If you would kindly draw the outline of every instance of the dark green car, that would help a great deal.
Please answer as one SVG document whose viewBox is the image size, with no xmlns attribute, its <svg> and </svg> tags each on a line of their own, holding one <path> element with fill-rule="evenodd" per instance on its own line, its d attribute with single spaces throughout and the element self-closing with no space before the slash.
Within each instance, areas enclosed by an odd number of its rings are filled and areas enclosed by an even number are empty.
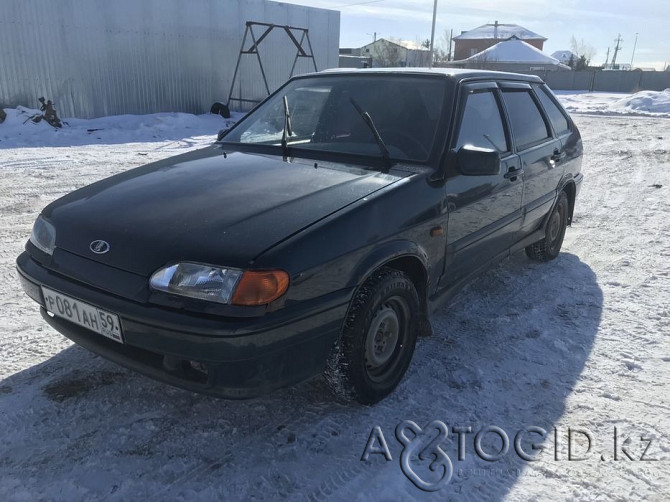
<svg viewBox="0 0 670 502">
<path fill-rule="evenodd" d="M 17 263 L 25 292 L 38 303 L 47 322 L 73 341 L 120 364 L 176 386 L 231 398 L 247 398 L 321 374 L 337 395 L 372 404 L 393 391 L 409 366 L 418 336 L 431 334 L 429 315 L 477 273 L 524 247 L 530 258 L 547 262 L 558 255 L 581 182 L 582 143 L 577 127 L 538 77 L 485 71 L 404 69 L 325 72 L 293 78 L 207 148 L 130 170 L 71 193 L 46 207 L 35 223 L 29 243 Z"/>
</svg>

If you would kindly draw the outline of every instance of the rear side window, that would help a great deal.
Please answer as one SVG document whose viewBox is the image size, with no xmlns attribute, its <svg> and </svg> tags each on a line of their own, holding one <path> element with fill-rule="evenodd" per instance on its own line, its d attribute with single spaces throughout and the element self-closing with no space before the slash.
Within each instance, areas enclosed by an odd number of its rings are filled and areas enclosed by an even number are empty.
<svg viewBox="0 0 670 502">
<path fill-rule="evenodd" d="M 466 102 L 456 147 L 456 151 L 464 145 L 470 145 L 489 149 L 493 148 L 501 152 L 506 152 L 510 149 L 506 138 L 498 104 L 493 92 L 487 91 L 468 95 Z"/>
<path fill-rule="evenodd" d="M 540 111 L 532 97 L 529 91 L 504 91 L 503 96 L 518 149 L 522 150 L 548 139 L 551 135 Z"/>
<path fill-rule="evenodd" d="M 569 132 L 570 130 L 568 120 L 559 108 L 550 97 L 547 90 L 541 86 L 536 86 L 535 89 L 538 97 L 557 135 L 561 135 Z"/>
</svg>

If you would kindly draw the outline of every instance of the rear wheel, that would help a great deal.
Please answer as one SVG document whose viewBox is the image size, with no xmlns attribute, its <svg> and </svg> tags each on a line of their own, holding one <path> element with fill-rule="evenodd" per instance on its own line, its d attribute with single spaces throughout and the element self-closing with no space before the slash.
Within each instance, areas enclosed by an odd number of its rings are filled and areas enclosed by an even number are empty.
<svg viewBox="0 0 670 502">
<path fill-rule="evenodd" d="M 534 260 L 543 262 L 552 260 L 558 256 L 563 242 L 567 226 L 569 206 L 567 195 L 564 191 L 561 191 L 557 202 L 549 217 L 547 225 L 545 238 L 525 248 L 527 256 Z"/>
<path fill-rule="evenodd" d="M 326 381 L 331 390 L 336 396 L 348 400 L 354 399 L 364 404 L 373 404 L 390 393 L 398 384 L 409 366 L 415 347 L 419 314 L 419 299 L 413 283 L 403 272 L 389 268 L 383 268 L 376 272 L 363 284 L 352 301 L 340 337 L 329 358 L 325 373 Z"/>
</svg>

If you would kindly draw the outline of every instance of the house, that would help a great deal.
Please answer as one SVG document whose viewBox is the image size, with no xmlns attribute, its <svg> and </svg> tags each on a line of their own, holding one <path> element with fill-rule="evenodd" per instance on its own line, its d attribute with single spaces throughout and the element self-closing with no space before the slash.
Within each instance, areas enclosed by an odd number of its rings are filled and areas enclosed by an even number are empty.
<svg viewBox="0 0 670 502">
<path fill-rule="evenodd" d="M 561 62 L 562 64 L 569 65 L 571 59 L 573 63 L 576 63 L 579 58 L 579 56 L 569 50 L 559 50 L 551 54 L 551 56 Z"/>
<path fill-rule="evenodd" d="M 416 42 L 401 40 L 389 40 L 381 38 L 360 48 L 357 55 L 372 58 L 372 67 L 427 67 L 429 63 L 430 55 L 429 49 Z"/>
<path fill-rule="evenodd" d="M 463 32 L 459 35 L 453 38 L 454 42 L 454 60 L 464 60 L 478 53 L 495 45 L 500 42 L 514 37 L 527 43 L 541 51 L 546 38 L 523 27 L 515 24 L 502 24 L 495 20 L 495 24 L 488 24 L 480 26 L 472 30 Z"/>
<path fill-rule="evenodd" d="M 570 68 L 555 58 L 547 55 L 540 50 L 524 41 L 513 38 L 509 40 L 503 41 L 479 53 L 464 60 L 452 62 L 449 66 L 453 67 L 498 70 L 502 71 L 521 72 L 570 70 Z"/>
</svg>

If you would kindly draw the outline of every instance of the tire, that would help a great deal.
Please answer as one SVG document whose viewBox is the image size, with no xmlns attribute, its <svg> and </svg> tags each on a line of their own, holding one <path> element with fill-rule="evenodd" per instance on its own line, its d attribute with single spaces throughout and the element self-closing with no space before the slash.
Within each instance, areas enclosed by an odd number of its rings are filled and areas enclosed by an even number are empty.
<svg viewBox="0 0 670 502">
<path fill-rule="evenodd" d="M 355 400 L 362 404 L 374 404 L 392 392 L 401 380 L 409 365 L 415 348 L 419 315 L 419 298 L 413 283 L 403 272 L 385 267 L 373 274 L 360 288 L 351 302 L 340 336 L 329 357 L 324 375 L 328 386 L 335 396 L 344 401 Z"/>
<path fill-rule="evenodd" d="M 228 106 L 220 102 L 215 102 L 212 106 L 210 110 L 210 113 L 220 115 L 224 118 L 230 118 L 231 116 L 230 111 Z"/>
<path fill-rule="evenodd" d="M 569 206 L 567 195 L 563 190 L 559 195 L 558 200 L 549 217 L 547 225 L 545 238 L 525 248 L 526 253 L 528 257 L 536 261 L 545 262 L 555 259 L 559 254 L 564 238 L 567 226 Z"/>
</svg>

